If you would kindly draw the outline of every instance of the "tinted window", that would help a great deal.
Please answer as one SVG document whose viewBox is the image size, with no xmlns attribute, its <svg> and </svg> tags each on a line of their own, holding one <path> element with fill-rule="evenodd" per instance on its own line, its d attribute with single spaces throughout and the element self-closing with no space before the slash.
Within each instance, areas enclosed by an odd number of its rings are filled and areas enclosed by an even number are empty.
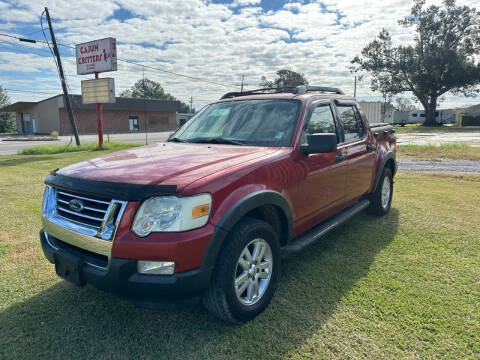
<svg viewBox="0 0 480 360">
<path fill-rule="evenodd" d="M 290 146 L 291 139 L 297 123 L 301 102 L 297 100 L 244 100 L 215 103 L 206 107 L 179 130 L 175 136 L 180 139 L 193 142 L 206 138 L 219 137 L 240 142 L 247 145 L 264 146 Z"/>
<path fill-rule="evenodd" d="M 313 112 L 310 119 L 305 132 L 308 134 L 321 133 L 336 133 L 336 129 L 333 114 L 329 105 L 322 105 L 316 107 Z"/>
<path fill-rule="evenodd" d="M 363 122 L 360 115 L 354 106 L 339 106 L 338 109 L 340 119 L 343 129 L 344 134 L 345 142 L 349 142 L 362 139 L 364 135 L 364 131 Z"/>
</svg>

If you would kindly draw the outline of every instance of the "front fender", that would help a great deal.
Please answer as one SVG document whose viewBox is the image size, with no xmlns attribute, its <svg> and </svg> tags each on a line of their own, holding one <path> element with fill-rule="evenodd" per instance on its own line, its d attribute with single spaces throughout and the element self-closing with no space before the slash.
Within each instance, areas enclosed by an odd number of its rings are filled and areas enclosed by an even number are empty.
<svg viewBox="0 0 480 360">
<path fill-rule="evenodd" d="M 212 268 L 215 264 L 217 256 L 228 234 L 238 222 L 247 214 L 256 208 L 266 205 L 272 205 L 276 206 L 282 210 L 287 220 L 287 240 L 291 240 L 293 229 L 293 215 L 289 204 L 283 195 L 276 191 L 270 190 L 261 190 L 250 193 L 239 200 L 222 216 L 220 220 L 215 226 L 215 230 L 204 257 L 202 265 L 203 268 Z"/>
</svg>

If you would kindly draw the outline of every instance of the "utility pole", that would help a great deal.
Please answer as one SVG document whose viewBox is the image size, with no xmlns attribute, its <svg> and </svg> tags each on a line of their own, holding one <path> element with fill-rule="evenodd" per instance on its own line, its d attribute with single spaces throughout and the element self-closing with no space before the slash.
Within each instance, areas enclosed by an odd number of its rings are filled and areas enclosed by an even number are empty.
<svg viewBox="0 0 480 360">
<path fill-rule="evenodd" d="M 244 74 L 242 74 L 242 79 L 241 88 L 240 92 L 243 92 L 244 82 Z"/>
<path fill-rule="evenodd" d="M 357 81 L 357 77 L 355 74 L 354 83 L 354 98 L 356 98 Z"/>
<path fill-rule="evenodd" d="M 190 111 L 193 112 L 193 96 L 191 96 L 190 101 Z"/>
<path fill-rule="evenodd" d="M 73 132 L 75 137 L 76 145 L 79 146 L 80 144 L 79 135 L 71 105 L 64 74 L 60 55 L 54 34 L 48 9 L 49 8 L 45 7 L 45 12 L 47 20 L 49 27 L 51 38 L 53 45 L 53 52 L 57 59 L 59 74 L 64 95 L 67 109 L 69 116 Z"/>
<path fill-rule="evenodd" d="M 142 67 L 143 79 L 143 87 L 142 85 L 143 91 L 143 98 L 144 114 L 145 134 L 145 145 L 149 144 L 148 143 L 148 123 L 147 119 L 146 102 L 146 92 L 145 73 L 145 67 Z"/>
<path fill-rule="evenodd" d="M 97 112 L 98 131 L 99 139 L 99 148 L 102 149 L 103 147 L 103 125 L 102 110 L 102 106 L 101 102 L 96 104 Z M 98 72 L 95 72 L 95 79 L 97 80 L 99 79 L 98 74 Z"/>
</svg>

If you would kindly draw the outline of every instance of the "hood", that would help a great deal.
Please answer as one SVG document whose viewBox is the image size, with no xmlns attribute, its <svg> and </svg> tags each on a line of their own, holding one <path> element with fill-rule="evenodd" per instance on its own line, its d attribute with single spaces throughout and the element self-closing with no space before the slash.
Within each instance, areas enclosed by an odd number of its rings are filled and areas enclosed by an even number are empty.
<svg viewBox="0 0 480 360">
<path fill-rule="evenodd" d="M 236 165 L 278 152 L 280 148 L 205 144 L 167 143 L 160 143 L 147 146 L 120 151 L 102 156 L 68 166 L 58 171 L 59 174 L 83 179 L 137 184 L 176 185 L 179 190 L 196 180 Z"/>
</svg>

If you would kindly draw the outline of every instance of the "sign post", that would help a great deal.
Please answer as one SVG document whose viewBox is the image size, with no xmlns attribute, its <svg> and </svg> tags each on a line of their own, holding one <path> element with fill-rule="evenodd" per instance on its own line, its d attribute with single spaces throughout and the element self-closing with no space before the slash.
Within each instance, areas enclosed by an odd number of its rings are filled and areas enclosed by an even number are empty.
<svg viewBox="0 0 480 360">
<path fill-rule="evenodd" d="M 106 38 L 86 43 L 76 45 L 76 52 L 77 74 L 82 75 L 94 73 L 96 80 L 82 81 L 82 98 L 84 104 L 91 103 L 96 103 L 98 124 L 99 147 L 103 148 L 103 130 L 102 107 L 102 103 L 107 102 L 115 102 L 114 87 L 113 79 L 109 78 L 100 79 L 98 75 L 100 72 L 117 71 L 116 40 L 113 38 Z M 103 80 L 107 80 L 107 86 Z"/>
<path fill-rule="evenodd" d="M 96 105 L 97 109 L 98 125 L 99 146 L 99 148 L 103 148 L 103 128 L 102 109 L 102 105 L 101 103 L 97 103 Z M 98 72 L 95 72 L 95 79 L 98 80 Z"/>
</svg>

